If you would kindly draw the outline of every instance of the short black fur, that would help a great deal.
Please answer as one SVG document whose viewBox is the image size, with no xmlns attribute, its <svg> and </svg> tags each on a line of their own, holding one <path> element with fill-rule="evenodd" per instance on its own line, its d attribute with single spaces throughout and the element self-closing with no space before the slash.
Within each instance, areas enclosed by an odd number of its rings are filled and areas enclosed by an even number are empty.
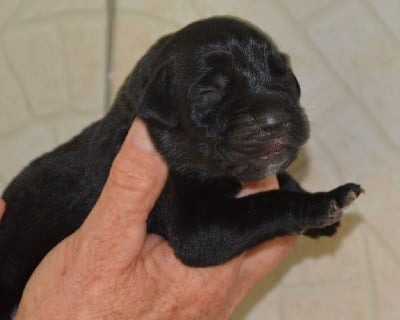
<svg viewBox="0 0 400 320">
<path fill-rule="evenodd" d="M 251 247 L 278 236 L 303 233 L 315 236 L 334 233 L 344 207 L 360 194 L 361 188 L 354 184 L 346 184 L 329 192 L 307 193 L 288 175 L 282 172 L 295 158 L 300 148 L 308 138 L 308 121 L 299 103 L 300 87 L 290 67 L 287 56 L 281 53 L 269 38 L 255 27 L 245 22 L 227 17 L 217 17 L 196 22 L 173 34 L 161 38 L 139 62 L 120 90 L 110 112 L 101 120 L 93 124 L 69 142 L 34 161 L 15 178 L 4 192 L 3 197 L 7 203 L 7 210 L 0 224 L 0 318 L 7 319 L 19 300 L 25 284 L 34 269 L 49 250 L 79 227 L 92 208 L 107 178 L 112 161 L 117 153 L 134 118 L 138 115 L 145 120 L 154 143 L 169 165 L 169 179 L 148 220 L 148 231 L 160 234 L 169 240 L 177 256 L 185 263 L 192 266 L 208 266 L 221 264 Z M 257 179 L 278 173 L 281 190 L 264 192 L 238 199 L 236 195 L 241 190 L 243 181 Z"/>
</svg>

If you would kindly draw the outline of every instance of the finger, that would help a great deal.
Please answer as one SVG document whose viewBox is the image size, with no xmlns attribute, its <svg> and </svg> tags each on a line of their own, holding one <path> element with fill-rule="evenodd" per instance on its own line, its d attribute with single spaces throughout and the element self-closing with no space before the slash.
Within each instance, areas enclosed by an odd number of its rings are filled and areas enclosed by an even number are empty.
<svg viewBox="0 0 400 320">
<path fill-rule="evenodd" d="M 254 248 L 247 251 L 240 270 L 240 277 L 242 277 L 244 283 L 248 283 L 249 289 L 257 282 L 267 274 L 274 270 L 293 250 L 297 242 L 298 236 L 286 236 L 284 237 L 279 237 L 267 242 L 262 243 Z"/>
<path fill-rule="evenodd" d="M 232 300 L 230 302 L 227 314 L 232 313 L 234 309 L 243 299 L 251 288 L 254 287 L 259 280 L 275 269 L 278 264 L 287 257 L 293 249 L 298 238 L 294 236 L 288 236 L 286 237 L 278 238 L 268 242 L 266 242 L 246 252 L 238 276 L 236 283 L 236 294 L 232 296 Z"/>
<path fill-rule="evenodd" d="M 4 200 L 2 199 L 0 199 L 0 220 L 1 220 L 5 212 L 6 206 L 6 204 Z"/>
<path fill-rule="evenodd" d="M 140 119 L 136 118 L 121 148 L 112 165 L 108 179 L 95 206 L 79 231 L 90 243 L 90 250 L 96 251 L 96 244 L 99 251 L 108 254 L 107 248 L 123 262 L 133 259 L 140 253 L 146 234 L 146 221 L 148 216 L 161 192 L 167 177 L 167 167 L 160 156 L 156 151 L 148 135 L 145 124 Z"/>
<path fill-rule="evenodd" d="M 275 189 L 279 189 L 279 185 L 276 174 L 272 176 L 269 176 L 259 180 L 245 182 L 242 189 L 238 195 L 238 197 L 243 197 L 262 191 L 266 191 Z"/>
</svg>

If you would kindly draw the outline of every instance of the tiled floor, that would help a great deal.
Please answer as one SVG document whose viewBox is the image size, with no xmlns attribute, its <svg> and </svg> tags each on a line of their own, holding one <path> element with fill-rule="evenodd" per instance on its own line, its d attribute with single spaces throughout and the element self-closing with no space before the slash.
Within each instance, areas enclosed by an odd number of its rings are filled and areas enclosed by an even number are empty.
<svg viewBox="0 0 400 320">
<path fill-rule="evenodd" d="M 295 252 L 281 268 L 255 288 L 232 318 L 282 320 L 290 319 L 393 320 L 400 319 L 400 245 L 400 172 L 399 168 L 400 158 L 400 94 L 398 76 L 400 72 L 400 2 L 396 0 L 255 0 L 251 1 L 177 0 L 118 0 L 113 41 L 113 91 L 114 93 L 135 62 L 158 37 L 199 18 L 217 14 L 233 14 L 252 21 L 272 36 L 284 51 L 291 55 L 293 66 L 302 86 L 303 96 L 302 101 L 312 121 L 312 137 L 304 153 L 292 169 L 310 191 L 327 189 L 340 183 L 353 180 L 362 183 L 367 192 L 346 214 L 343 227 L 337 238 L 314 241 L 302 238 Z M 106 4 L 100 0 L 70 1 L 36 0 L 1 0 L 0 5 L 0 190 L 31 159 L 63 141 L 103 113 L 106 71 Z"/>
</svg>

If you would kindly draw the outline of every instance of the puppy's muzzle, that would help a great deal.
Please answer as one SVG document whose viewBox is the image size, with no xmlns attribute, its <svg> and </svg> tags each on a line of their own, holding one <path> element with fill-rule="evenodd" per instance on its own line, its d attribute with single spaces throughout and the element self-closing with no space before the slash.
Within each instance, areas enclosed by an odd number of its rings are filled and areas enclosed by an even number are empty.
<svg viewBox="0 0 400 320">
<path fill-rule="evenodd" d="M 271 133 L 283 130 L 291 126 L 291 122 L 294 120 L 289 109 L 293 107 L 285 105 L 279 101 L 271 101 L 263 99 L 253 104 L 249 111 L 250 114 L 254 119 L 261 129 L 268 133 Z"/>
<path fill-rule="evenodd" d="M 228 139 L 229 143 L 235 150 L 239 150 L 245 153 L 255 155 L 260 154 L 264 154 L 266 150 L 272 149 L 276 149 L 278 145 L 284 145 L 290 147 L 298 148 L 308 139 L 308 122 L 301 108 L 290 97 L 279 94 L 266 94 L 248 97 L 238 102 L 241 107 L 235 106 L 241 111 L 233 117 L 228 130 Z"/>
</svg>

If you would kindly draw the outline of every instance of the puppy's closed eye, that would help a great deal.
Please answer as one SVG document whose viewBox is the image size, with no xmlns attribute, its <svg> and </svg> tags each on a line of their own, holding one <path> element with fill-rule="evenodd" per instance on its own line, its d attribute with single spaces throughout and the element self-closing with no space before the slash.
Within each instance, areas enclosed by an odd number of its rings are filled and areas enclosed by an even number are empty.
<svg viewBox="0 0 400 320">
<path fill-rule="evenodd" d="M 198 94 L 204 98 L 207 99 L 207 102 L 212 103 L 216 103 L 220 101 L 222 99 L 223 95 L 223 94 L 220 89 L 217 88 L 213 86 L 208 86 L 199 90 Z"/>
<path fill-rule="evenodd" d="M 215 74 L 214 70 L 207 75 L 203 77 L 200 81 L 190 88 L 188 94 L 189 98 L 195 98 L 198 96 L 207 99 L 207 102 L 214 103 L 220 102 L 227 93 L 229 83 L 229 79 L 227 76 L 220 74 Z"/>
</svg>

